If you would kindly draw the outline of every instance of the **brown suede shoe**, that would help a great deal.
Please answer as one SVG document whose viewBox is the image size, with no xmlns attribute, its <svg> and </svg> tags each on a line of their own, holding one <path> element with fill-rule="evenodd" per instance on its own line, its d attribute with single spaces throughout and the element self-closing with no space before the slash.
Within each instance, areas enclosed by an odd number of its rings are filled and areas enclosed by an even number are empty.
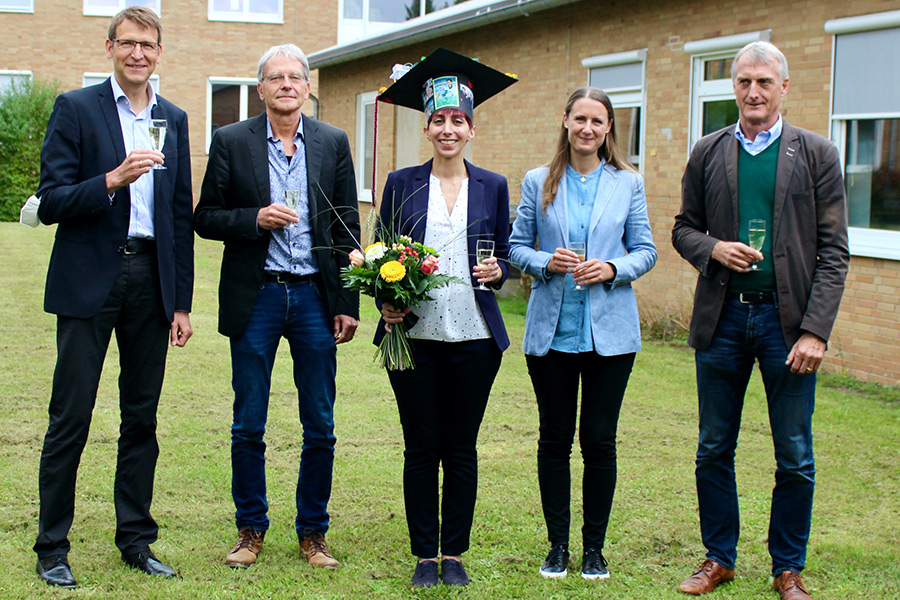
<svg viewBox="0 0 900 600">
<path fill-rule="evenodd" d="M 225 565 L 234 568 L 247 568 L 255 563 L 258 555 L 261 551 L 265 534 L 265 531 L 259 531 L 248 527 L 240 529 L 238 540 L 231 552 L 225 557 Z"/>
<path fill-rule="evenodd" d="M 723 566 L 712 560 L 706 559 L 695 573 L 683 581 L 678 588 L 681 592 L 692 595 L 701 595 L 713 591 L 719 584 L 733 580 L 735 575 L 734 569 L 725 569 Z"/>
<path fill-rule="evenodd" d="M 811 596 L 807 592 L 804 587 L 799 573 L 791 571 L 784 571 L 773 579 L 773 589 L 779 592 L 782 600 L 811 600 Z"/>
<path fill-rule="evenodd" d="M 335 569 L 340 566 L 338 561 L 330 554 L 323 534 L 319 532 L 311 532 L 300 539 L 300 547 L 310 566 L 320 568 Z"/>
</svg>

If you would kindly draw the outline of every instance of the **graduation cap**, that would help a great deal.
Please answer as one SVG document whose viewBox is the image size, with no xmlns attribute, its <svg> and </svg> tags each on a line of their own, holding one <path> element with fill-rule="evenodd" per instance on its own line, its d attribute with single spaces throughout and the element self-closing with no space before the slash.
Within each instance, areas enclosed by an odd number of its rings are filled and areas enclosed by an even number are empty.
<svg viewBox="0 0 900 600">
<path fill-rule="evenodd" d="M 498 71 L 475 60 L 443 48 L 439 48 L 410 69 L 377 98 L 381 101 L 423 111 L 428 122 L 433 113 L 444 108 L 459 109 L 472 119 L 475 107 L 518 81 L 516 77 Z M 394 72 L 399 72 L 396 66 Z"/>
</svg>

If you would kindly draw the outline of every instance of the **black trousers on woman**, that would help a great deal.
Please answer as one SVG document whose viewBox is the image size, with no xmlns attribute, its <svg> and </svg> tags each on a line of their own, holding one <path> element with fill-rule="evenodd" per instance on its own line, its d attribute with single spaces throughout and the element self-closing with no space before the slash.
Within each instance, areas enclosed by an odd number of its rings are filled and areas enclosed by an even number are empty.
<svg viewBox="0 0 900 600">
<path fill-rule="evenodd" d="M 550 544 L 568 543 L 570 522 L 570 457 L 576 426 L 579 380 L 582 388 L 579 439 L 584 463 L 583 488 L 584 522 L 582 530 L 584 548 L 602 549 L 604 542 L 615 489 L 617 473 L 616 452 L 616 431 L 622 401 L 635 358 L 635 353 L 605 357 L 592 352 L 566 353 L 551 350 L 544 357 L 526 355 L 526 362 L 536 395 L 540 418 L 540 428 L 537 458 L 542 505 Z"/>
<path fill-rule="evenodd" d="M 451 342 L 410 340 L 416 365 L 414 369 L 388 372 L 397 402 L 405 441 L 404 462 L 404 498 L 412 553 L 419 558 L 432 558 L 441 553 L 451 556 L 460 555 L 468 549 L 477 491 L 477 462 L 476 441 L 492 385 L 501 362 L 502 353 L 492 339 Z M 443 467 L 443 496 L 439 506 L 439 470 Z"/>
</svg>

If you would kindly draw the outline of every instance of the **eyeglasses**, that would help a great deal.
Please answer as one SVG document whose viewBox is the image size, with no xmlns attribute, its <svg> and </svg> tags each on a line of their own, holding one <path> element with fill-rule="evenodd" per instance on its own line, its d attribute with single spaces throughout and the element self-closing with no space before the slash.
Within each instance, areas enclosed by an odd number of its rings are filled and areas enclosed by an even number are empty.
<svg viewBox="0 0 900 600">
<path fill-rule="evenodd" d="M 155 42 L 145 41 L 138 41 L 126 39 L 111 39 L 111 41 L 115 42 L 120 49 L 129 53 L 133 51 L 135 47 L 139 45 L 143 53 L 148 54 L 156 54 L 161 46 L 161 45 Z"/>
<path fill-rule="evenodd" d="M 293 72 L 284 74 L 275 72 L 264 76 L 262 79 L 269 83 L 280 83 L 286 76 L 292 84 L 299 84 L 307 79 L 303 73 L 299 72 Z"/>
</svg>

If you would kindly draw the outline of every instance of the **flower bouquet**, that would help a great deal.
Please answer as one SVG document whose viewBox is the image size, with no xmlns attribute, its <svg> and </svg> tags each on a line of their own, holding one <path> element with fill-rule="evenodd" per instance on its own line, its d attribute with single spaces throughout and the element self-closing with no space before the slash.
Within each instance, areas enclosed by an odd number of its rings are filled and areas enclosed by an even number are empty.
<svg viewBox="0 0 900 600">
<path fill-rule="evenodd" d="M 382 302 L 387 302 L 399 310 L 415 307 L 421 303 L 433 299 L 427 294 L 431 290 L 455 282 L 461 282 L 458 278 L 438 273 L 438 253 L 405 235 L 385 236 L 386 240 L 369 245 L 364 252 L 356 249 L 349 254 L 350 266 L 343 268 L 341 274 L 345 287 L 362 293 Z M 415 367 L 410 349 L 407 334 L 406 321 L 391 325 L 391 331 L 384 336 L 374 357 L 382 367 L 392 370 L 402 370 Z"/>
</svg>

